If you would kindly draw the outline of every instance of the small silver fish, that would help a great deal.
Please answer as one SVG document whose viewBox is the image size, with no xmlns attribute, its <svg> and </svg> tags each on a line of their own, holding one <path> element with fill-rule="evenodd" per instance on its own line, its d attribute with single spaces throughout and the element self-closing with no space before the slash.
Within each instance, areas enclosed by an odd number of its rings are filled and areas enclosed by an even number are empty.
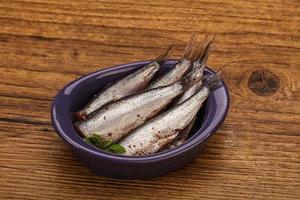
<svg viewBox="0 0 300 200">
<path fill-rule="evenodd" d="M 159 77 L 157 79 L 152 81 L 148 87 L 148 89 L 157 88 L 157 87 L 169 85 L 181 79 L 187 72 L 191 67 L 190 68 L 192 59 L 194 46 L 196 42 L 196 36 L 194 33 L 190 39 L 186 47 L 185 48 L 183 57 L 179 60 L 171 70 Z"/>
<path fill-rule="evenodd" d="M 183 93 L 185 88 L 184 82 L 176 82 L 174 84 L 149 90 L 145 92 L 122 98 L 122 99 L 113 102 L 99 109 L 95 112 L 88 116 L 86 120 L 75 123 L 75 126 L 77 129 L 83 136 L 88 137 L 93 134 L 97 134 L 105 140 L 111 140 L 115 142 L 140 125 L 150 118 L 154 116 L 162 110 L 166 106 L 177 96 Z"/>
<path fill-rule="evenodd" d="M 144 89 L 148 84 L 155 74 L 159 69 L 162 64 L 166 62 L 170 55 L 174 52 L 174 48 L 170 47 L 165 53 L 161 55 L 149 64 L 140 69 L 133 73 L 121 79 L 113 84 L 106 87 L 97 94 L 83 109 L 76 113 L 77 119 L 81 120 L 85 119 L 87 115 L 91 114 L 93 112 L 109 102 L 114 101 L 126 96 L 134 94 Z"/>
<path fill-rule="evenodd" d="M 209 94 L 219 83 L 221 79 L 218 74 L 211 78 L 191 97 L 182 103 L 161 114 L 142 125 L 133 131 L 126 137 L 122 140 L 121 140 L 120 144 L 124 147 L 126 151 L 125 155 L 134 156 L 139 156 L 148 155 L 154 153 L 158 151 L 165 145 L 177 137 L 178 133 L 186 128 L 191 122 L 195 116 L 203 102 L 205 101 Z"/>
<path fill-rule="evenodd" d="M 197 54 L 196 57 L 198 57 L 193 64 L 193 66 L 191 70 L 188 74 L 188 76 L 194 77 L 195 81 L 197 78 L 199 81 L 189 89 L 174 102 L 175 105 L 180 103 L 184 101 L 190 97 L 200 88 L 202 84 L 204 68 L 205 68 L 209 54 L 210 53 L 212 49 L 212 41 L 206 45 L 200 52 L 198 56 Z"/>
<path fill-rule="evenodd" d="M 205 42 L 204 47 L 200 47 L 203 49 L 198 48 L 195 55 L 196 59 L 197 60 L 193 63 L 193 67 L 192 70 L 188 73 L 194 75 L 195 79 L 199 79 L 199 81 L 190 88 L 179 97 L 173 103 L 174 106 L 179 104 L 183 102 L 189 98 L 197 92 L 202 85 L 204 68 L 206 65 L 209 54 L 211 52 L 212 48 L 212 43 L 214 39 L 214 36 L 211 40 L 207 37 L 206 37 L 203 42 L 204 44 Z M 196 117 L 194 117 L 194 118 L 191 122 L 185 129 L 180 132 L 176 138 L 164 147 L 161 151 L 168 150 L 176 147 L 179 146 L 185 142 L 188 137 L 189 133 L 194 125 L 195 121 L 196 121 Z"/>
</svg>

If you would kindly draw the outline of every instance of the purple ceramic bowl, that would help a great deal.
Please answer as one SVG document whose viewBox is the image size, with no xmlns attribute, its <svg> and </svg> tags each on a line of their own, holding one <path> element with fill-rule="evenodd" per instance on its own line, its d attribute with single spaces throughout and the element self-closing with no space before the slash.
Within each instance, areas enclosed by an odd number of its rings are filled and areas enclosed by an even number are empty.
<svg viewBox="0 0 300 200">
<path fill-rule="evenodd" d="M 186 143 L 174 149 L 160 153 L 141 157 L 133 157 L 117 155 L 105 152 L 94 147 L 84 142 L 78 134 L 73 126 L 72 119 L 73 113 L 77 111 L 85 105 L 93 95 L 103 87 L 113 81 L 121 78 L 149 63 L 149 61 L 142 61 L 133 63 L 121 65 L 98 71 L 84 76 L 66 85 L 56 96 L 53 103 L 51 112 L 52 116 L 52 123 L 54 128 L 58 134 L 72 149 L 81 162 L 96 174 L 114 178 L 129 179 L 141 179 L 157 177 L 180 168 L 186 165 L 196 158 L 199 153 L 205 146 L 207 140 L 220 126 L 223 122 L 227 114 L 229 105 L 229 96 L 227 88 L 223 81 L 220 87 L 210 94 L 208 98 L 197 115 L 197 119 L 190 136 Z M 176 63 L 176 60 L 170 60 L 161 67 L 160 73 L 167 71 Z M 210 75 L 215 73 L 211 70 L 206 68 L 205 74 Z"/>
</svg>

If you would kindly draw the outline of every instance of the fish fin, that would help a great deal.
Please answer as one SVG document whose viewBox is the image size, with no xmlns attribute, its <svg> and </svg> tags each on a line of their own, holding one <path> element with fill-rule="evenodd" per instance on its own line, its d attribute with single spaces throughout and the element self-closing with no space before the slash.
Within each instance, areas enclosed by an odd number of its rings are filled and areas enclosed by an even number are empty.
<svg viewBox="0 0 300 200">
<path fill-rule="evenodd" d="M 222 79 L 221 74 L 222 73 L 218 72 L 216 74 L 209 78 L 207 80 L 204 84 L 211 90 L 213 90 L 217 89 L 218 86 Z"/>
<path fill-rule="evenodd" d="M 174 51 L 175 51 L 175 46 L 170 46 L 167 50 L 167 51 L 162 54 L 153 61 L 154 62 L 156 62 L 161 65 L 162 64 L 166 62 Z"/>
<path fill-rule="evenodd" d="M 193 55 L 194 48 L 197 41 L 197 38 L 196 33 L 193 33 L 191 37 L 184 50 L 182 59 L 185 59 L 183 58 L 190 60 L 192 59 Z"/>
</svg>

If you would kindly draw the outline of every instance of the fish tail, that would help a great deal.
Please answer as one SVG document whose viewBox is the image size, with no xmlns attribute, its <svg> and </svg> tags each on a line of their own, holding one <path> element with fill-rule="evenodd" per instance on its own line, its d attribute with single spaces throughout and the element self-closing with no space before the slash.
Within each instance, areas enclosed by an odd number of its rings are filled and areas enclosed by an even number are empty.
<svg viewBox="0 0 300 200">
<path fill-rule="evenodd" d="M 190 38 L 190 39 L 185 48 L 183 54 L 183 58 L 190 60 L 192 59 L 193 55 L 194 48 L 196 43 L 197 39 L 196 33 L 193 33 L 191 37 Z"/>
<path fill-rule="evenodd" d="M 217 89 L 217 88 L 219 84 L 222 80 L 221 74 L 222 73 L 218 72 L 216 74 L 206 80 L 208 81 L 205 82 L 205 86 L 207 86 L 210 90 L 214 90 Z"/>
<path fill-rule="evenodd" d="M 212 40 L 205 46 L 202 54 L 200 60 L 202 61 L 200 61 L 203 66 L 206 65 L 210 52 L 212 51 L 214 46 L 213 47 L 213 43 L 215 36 L 214 36 Z"/>
<path fill-rule="evenodd" d="M 162 54 L 153 61 L 156 62 L 160 65 L 166 62 L 174 51 L 175 51 L 175 47 L 174 46 L 170 46 L 167 50 L 167 51 Z"/>
<path fill-rule="evenodd" d="M 213 43 L 216 35 L 212 35 L 214 36 L 206 36 L 202 42 L 195 51 L 193 56 L 193 60 L 196 61 L 200 62 L 203 65 L 205 65 L 207 61 L 209 54 L 212 51 L 213 47 Z"/>
</svg>

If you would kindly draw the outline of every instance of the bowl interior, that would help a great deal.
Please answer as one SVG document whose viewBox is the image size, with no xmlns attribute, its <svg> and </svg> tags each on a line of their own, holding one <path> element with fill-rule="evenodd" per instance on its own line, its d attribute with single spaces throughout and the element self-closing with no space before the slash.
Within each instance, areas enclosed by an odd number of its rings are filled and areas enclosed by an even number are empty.
<svg viewBox="0 0 300 200">
<path fill-rule="evenodd" d="M 142 67 L 150 61 L 143 61 L 145 62 L 140 62 L 123 65 L 95 72 L 82 77 L 68 84 L 59 92 L 55 98 L 52 109 L 52 119 L 54 127 L 58 133 L 62 138 L 73 146 L 87 150 L 91 152 L 96 152 L 105 154 L 109 154 L 83 142 L 79 135 L 73 127 L 73 114 L 80 109 L 99 91 L 108 84 L 112 83 L 117 80 L 125 76 Z M 196 136 L 196 135 L 201 133 L 201 129 L 205 128 L 205 122 L 208 121 L 212 112 L 216 112 L 216 109 L 211 109 L 217 106 L 215 95 L 220 95 L 224 96 L 224 92 L 227 93 L 227 89 L 222 85 L 219 89 L 215 90 L 209 97 L 197 114 L 196 122 L 190 134 L 190 140 Z M 158 76 L 168 71 L 174 65 L 176 61 L 169 61 L 163 65 L 157 75 Z M 207 75 L 211 75 L 215 73 L 207 68 L 204 73 Z M 162 154 L 161 152 L 156 154 Z M 112 156 L 118 156 L 117 154 Z"/>
</svg>

